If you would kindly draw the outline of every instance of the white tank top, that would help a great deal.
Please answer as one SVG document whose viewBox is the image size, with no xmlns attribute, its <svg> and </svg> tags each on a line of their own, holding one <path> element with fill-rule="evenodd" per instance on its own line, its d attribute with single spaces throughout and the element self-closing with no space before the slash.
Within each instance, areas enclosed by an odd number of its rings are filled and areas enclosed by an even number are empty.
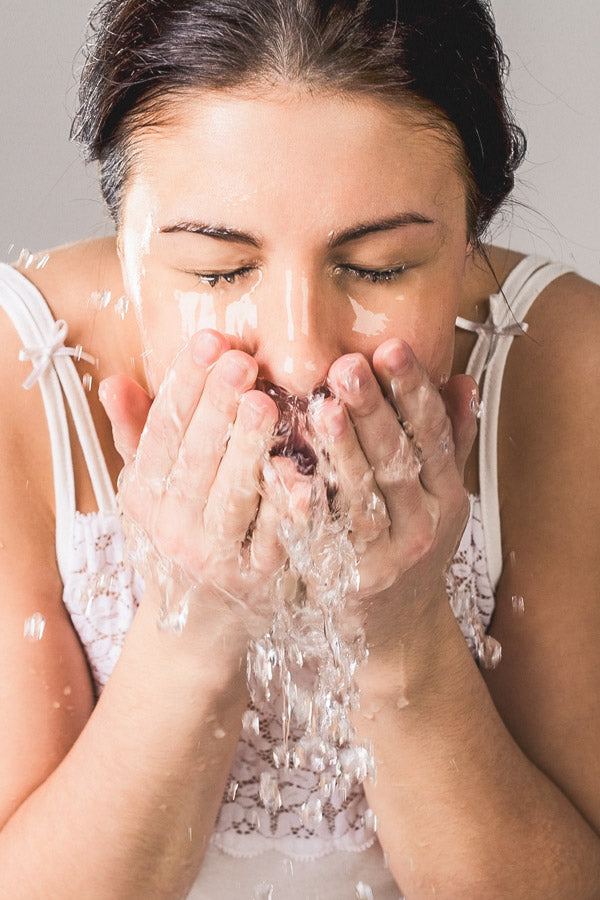
<svg viewBox="0 0 600 900">
<path fill-rule="evenodd" d="M 97 694 L 101 692 L 113 669 L 143 593 L 143 582 L 128 562 L 116 510 L 115 497 L 84 392 L 72 358 L 82 356 L 82 349 L 65 347 L 66 324 L 54 321 L 44 299 L 30 281 L 8 265 L 0 265 L 0 304 L 13 321 L 24 345 L 20 358 L 31 359 L 34 369 L 24 385 L 40 384 L 50 431 L 56 500 L 56 554 L 64 589 L 64 602 L 88 659 Z M 344 800 L 332 801 L 318 828 L 304 828 L 300 815 L 301 806 L 317 794 L 318 775 L 299 769 L 286 770 L 284 783 L 280 785 L 283 803 L 281 811 L 270 815 L 259 802 L 260 773 L 278 774 L 271 757 L 274 745 L 280 742 L 281 721 L 275 708 L 260 710 L 260 735 L 242 732 L 210 849 L 189 900 L 250 897 L 249 886 L 265 883 L 265 898 L 272 884 L 274 900 L 317 896 L 314 885 L 325 885 L 327 900 L 355 896 L 349 889 L 362 880 L 380 900 L 396 900 L 399 891 L 386 868 L 366 813 L 368 804 L 360 785 Z M 470 496 L 470 516 L 448 575 L 448 597 L 463 633 L 473 653 L 480 651 L 494 608 L 494 591 L 503 568 L 497 484 L 497 422 L 504 365 L 513 339 L 527 330 L 523 320 L 534 300 L 551 281 L 570 270 L 534 257 L 526 257 L 515 267 L 498 294 L 491 296 L 488 320 L 483 324 L 457 319 L 457 326 L 479 333 L 467 370 L 481 386 L 483 406 L 480 428 L 479 496 Z M 82 515 L 76 509 L 74 480 L 65 403 L 71 412 L 96 497 L 99 512 Z"/>
</svg>

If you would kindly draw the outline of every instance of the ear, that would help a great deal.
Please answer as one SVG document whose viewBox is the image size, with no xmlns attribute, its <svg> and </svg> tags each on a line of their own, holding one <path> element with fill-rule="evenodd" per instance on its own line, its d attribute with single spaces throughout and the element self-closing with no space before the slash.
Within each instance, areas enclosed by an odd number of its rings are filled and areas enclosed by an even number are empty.
<svg viewBox="0 0 600 900">
<path fill-rule="evenodd" d="M 152 402 L 151 398 L 137 382 L 123 375 L 115 375 L 104 379 L 99 385 L 99 398 L 103 405 L 112 426 L 114 443 L 125 464 L 131 461 L 135 456 L 139 442 Z"/>
</svg>

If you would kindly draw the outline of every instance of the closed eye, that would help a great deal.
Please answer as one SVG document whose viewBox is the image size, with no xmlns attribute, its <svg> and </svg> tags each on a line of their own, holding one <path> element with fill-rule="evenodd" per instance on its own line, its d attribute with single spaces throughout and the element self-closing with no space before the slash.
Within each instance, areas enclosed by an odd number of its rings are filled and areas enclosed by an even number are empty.
<svg viewBox="0 0 600 900">
<path fill-rule="evenodd" d="M 386 269 L 373 269 L 343 264 L 335 266 L 335 273 L 340 274 L 347 274 L 355 278 L 375 284 L 388 283 L 400 278 L 407 271 L 407 266 L 403 265 Z M 224 282 L 230 285 L 245 277 L 254 270 L 256 266 L 246 266 L 227 272 L 217 273 L 197 272 L 189 273 L 196 276 L 202 284 L 206 284 L 213 288 Z"/>
<path fill-rule="evenodd" d="M 221 273 L 202 273 L 197 271 L 190 273 L 194 275 L 199 279 L 201 283 L 206 284 L 213 288 L 223 282 L 231 284 L 244 277 L 254 270 L 255 266 L 247 266 L 232 271 Z"/>
<path fill-rule="evenodd" d="M 348 274 L 352 277 L 365 281 L 369 281 L 374 284 L 391 282 L 402 276 L 405 272 L 408 266 L 404 265 L 387 269 L 375 269 L 363 268 L 345 264 L 334 267 L 336 272 Z"/>
</svg>

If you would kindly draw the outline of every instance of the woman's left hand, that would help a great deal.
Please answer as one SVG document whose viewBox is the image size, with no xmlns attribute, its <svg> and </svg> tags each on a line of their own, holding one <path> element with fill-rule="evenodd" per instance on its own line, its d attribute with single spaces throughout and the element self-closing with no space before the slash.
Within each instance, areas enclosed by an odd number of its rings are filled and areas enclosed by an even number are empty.
<svg viewBox="0 0 600 900">
<path fill-rule="evenodd" d="M 364 356 L 356 353 L 339 358 L 329 371 L 329 385 L 341 404 L 331 399 L 324 402 L 314 422 L 315 429 L 329 442 L 329 451 L 338 475 L 339 488 L 349 510 L 352 540 L 359 560 L 360 585 L 358 598 L 362 609 L 366 606 L 366 635 L 371 650 L 396 647 L 411 622 L 419 621 L 445 597 L 445 575 L 467 521 L 469 506 L 463 483 L 464 467 L 477 431 L 478 396 L 476 383 L 468 376 L 454 376 L 441 391 L 435 387 L 407 344 L 394 338 L 383 343 L 373 355 L 373 371 Z"/>
</svg>

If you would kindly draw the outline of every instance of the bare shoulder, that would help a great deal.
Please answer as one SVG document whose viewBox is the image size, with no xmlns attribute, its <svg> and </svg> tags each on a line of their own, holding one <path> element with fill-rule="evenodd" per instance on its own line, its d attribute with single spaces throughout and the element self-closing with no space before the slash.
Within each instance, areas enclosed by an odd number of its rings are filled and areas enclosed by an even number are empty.
<svg viewBox="0 0 600 900">
<path fill-rule="evenodd" d="M 499 424 L 498 457 L 504 568 L 497 592 L 492 632 L 503 644 L 503 659 L 497 670 L 486 676 L 491 693 L 510 730 L 526 754 L 550 776 L 593 825 L 600 830 L 600 760 L 597 753 L 600 736 L 597 696 L 600 689 L 597 636 L 600 631 L 600 605 L 597 600 L 600 571 L 598 540 L 600 533 L 600 394 L 597 375 L 600 358 L 600 287 L 574 274 L 563 275 L 539 296 L 527 317 L 530 333 L 513 341 L 503 383 Z M 513 604 L 513 597 L 523 598 L 524 614 L 518 614 L 522 603 Z"/>
<path fill-rule="evenodd" d="M 15 266 L 27 279 L 31 281 L 45 298 L 55 318 L 63 318 L 74 328 L 82 317 L 89 314 L 90 297 L 110 291 L 115 298 L 124 293 L 115 237 L 108 237 L 53 248 L 36 255 L 47 260 L 43 267 L 19 265 Z"/>
<path fill-rule="evenodd" d="M 554 457 L 562 444 L 561 436 L 568 427 L 572 440 L 577 434 L 579 449 L 585 444 L 592 450 L 600 436 L 600 422 L 594 414 L 599 411 L 600 397 L 597 375 L 600 358 L 600 287 L 574 273 L 568 273 L 555 280 L 540 295 L 526 317 L 529 327 L 528 334 L 514 340 L 509 356 L 502 391 L 499 456 L 508 474 L 514 478 L 523 469 L 524 454 L 552 449 Z M 567 446 L 561 465 L 568 465 L 569 457 L 578 466 L 582 463 L 571 443 L 571 458 Z M 510 479 L 504 479 L 505 499 L 510 488 Z M 515 434 L 519 435 L 519 446 L 515 445 Z"/>
<path fill-rule="evenodd" d="M 55 550 L 54 503 L 49 437 L 39 387 L 26 391 L 21 387 L 31 365 L 17 361 L 20 343 L 13 326 L 5 313 L 0 313 L 0 336 L 3 364 L 0 368 L 0 457 L 4 466 L 0 483 L 0 581 L 2 585 L 2 600 L 0 604 L 0 705 L 3 717 L 3 739 L 0 743 L 0 827 L 12 812 L 56 767 L 76 738 L 92 708 L 93 696 L 87 664 L 62 602 L 62 586 L 57 567 Z M 25 622 L 36 613 L 46 625 L 41 640 L 30 642 L 25 639 Z"/>
</svg>

